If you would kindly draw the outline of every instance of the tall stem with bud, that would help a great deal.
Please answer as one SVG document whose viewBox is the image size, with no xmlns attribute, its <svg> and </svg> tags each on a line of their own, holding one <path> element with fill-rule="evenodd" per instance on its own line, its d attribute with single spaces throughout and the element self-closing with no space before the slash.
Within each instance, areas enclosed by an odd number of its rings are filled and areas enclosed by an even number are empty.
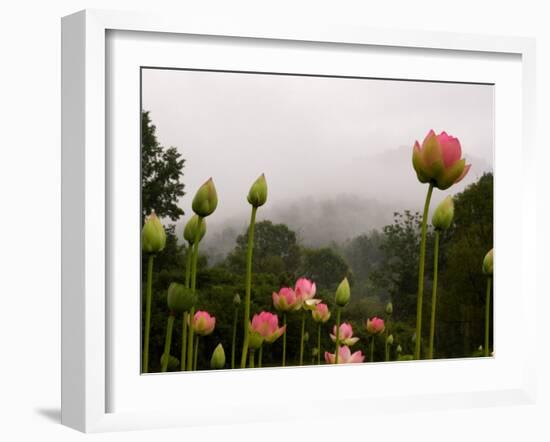
<svg viewBox="0 0 550 442">
<path fill-rule="evenodd" d="M 422 312 L 424 285 L 424 272 L 425 262 L 426 244 L 427 222 L 430 202 L 434 186 L 430 182 L 425 202 L 422 221 L 420 253 L 419 261 L 418 284 L 417 302 L 416 325 L 416 332 L 415 352 L 414 354 L 416 360 L 421 358 L 420 350 L 421 346 Z"/>
</svg>

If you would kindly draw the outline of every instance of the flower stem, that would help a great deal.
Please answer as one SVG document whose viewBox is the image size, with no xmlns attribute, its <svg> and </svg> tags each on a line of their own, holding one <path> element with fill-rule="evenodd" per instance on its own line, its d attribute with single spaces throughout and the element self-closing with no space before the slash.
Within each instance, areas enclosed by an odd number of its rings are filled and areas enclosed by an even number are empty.
<svg viewBox="0 0 550 442">
<path fill-rule="evenodd" d="M 187 343 L 188 345 L 187 338 L 188 321 L 189 313 L 185 311 L 183 315 L 182 335 L 181 354 L 181 358 L 180 363 L 181 371 L 185 371 L 186 369 Z M 189 289 L 190 283 L 191 270 L 192 260 L 192 252 L 193 250 L 192 243 L 188 242 L 188 247 L 186 255 L 185 280 L 185 287 Z"/>
<path fill-rule="evenodd" d="M 283 340 L 282 359 L 282 367 L 286 366 L 286 341 L 287 329 L 286 327 L 287 323 L 287 319 L 286 312 L 284 312 L 283 315 L 283 325 L 285 329 L 285 331 L 283 334 Z"/>
<path fill-rule="evenodd" d="M 142 373 L 148 373 L 149 349 L 151 314 L 152 292 L 152 285 L 153 265 L 154 257 L 151 253 L 148 257 L 147 271 L 146 294 L 145 328 L 144 333 L 144 348 L 143 352 Z"/>
<path fill-rule="evenodd" d="M 435 330 L 435 321 L 437 298 L 438 271 L 439 240 L 440 232 L 436 228 L 435 232 L 434 253 L 434 269 L 432 295 L 431 315 L 430 330 L 429 344 L 428 355 L 428 359 L 433 359 L 434 344 Z"/>
<path fill-rule="evenodd" d="M 181 367 L 181 371 L 185 371 L 186 369 L 187 344 L 187 339 L 188 321 L 189 313 L 185 311 L 183 315 L 182 336 L 181 361 L 180 360 Z"/>
<path fill-rule="evenodd" d="M 197 267 L 199 243 L 201 226 L 202 226 L 203 219 L 200 215 L 198 218 L 195 239 L 193 245 L 191 268 L 191 277 L 190 286 L 192 294 L 195 294 L 196 288 L 196 281 Z M 188 336 L 187 361 L 187 371 L 192 371 L 194 360 L 193 355 L 194 331 L 191 323 L 193 320 L 195 312 L 195 307 L 193 306 L 189 314 L 190 316 L 190 323 Z"/>
<path fill-rule="evenodd" d="M 168 317 L 164 349 L 163 357 L 161 368 L 162 373 L 167 371 L 168 364 L 170 357 L 170 352 L 172 336 L 173 326 L 175 317 L 173 313 L 171 312 Z"/>
<path fill-rule="evenodd" d="M 375 339 L 375 335 L 372 335 L 371 341 L 370 358 L 371 362 L 374 362 L 374 355 Z"/>
<path fill-rule="evenodd" d="M 337 305 L 336 312 L 337 319 L 336 324 L 336 341 L 335 360 L 335 364 L 338 364 L 339 348 L 340 325 L 341 315 L 341 308 Z"/>
<path fill-rule="evenodd" d="M 321 322 L 318 323 L 317 343 L 317 364 L 320 365 L 321 361 L 320 353 L 321 347 Z"/>
<path fill-rule="evenodd" d="M 199 335 L 196 335 L 195 340 L 194 357 L 193 366 L 193 370 L 196 370 L 197 368 L 198 355 L 199 339 Z"/>
<path fill-rule="evenodd" d="M 490 306 L 491 288 L 492 278 L 489 276 L 487 279 L 486 300 L 485 315 L 485 339 L 484 352 L 484 356 L 489 357 L 489 336 L 490 314 Z"/>
<path fill-rule="evenodd" d="M 246 359 L 248 351 L 249 341 L 250 304 L 251 300 L 251 290 L 252 268 L 252 259 L 254 239 L 254 229 L 257 207 L 253 206 L 252 208 L 248 234 L 248 239 L 246 259 L 245 293 L 244 326 L 243 345 L 241 359 L 241 368 L 246 368 Z"/>
<path fill-rule="evenodd" d="M 387 341 L 385 343 L 385 360 L 386 362 L 389 361 L 389 345 Z"/>
<path fill-rule="evenodd" d="M 430 202 L 433 190 L 433 184 L 430 183 L 425 202 L 422 221 L 421 238 L 421 244 L 419 262 L 418 284 L 417 305 L 416 328 L 415 359 L 420 359 L 421 357 L 420 351 L 421 345 L 422 312 L 423 302 L 424 280 L 424 270 L 426 246 L 426 241 L 427 221 Z"/>
<path fill-rule="evenodd" d="M 261 368 L 262 366 L 263 349 L 263 345 L 259 347 L 258 362 L 258 367 Z"/>
<path fill-rule="evenodd" d="M 300 366 L 303 365 L 304 342 L 305 326 L 305 309 L 302 310 L 301 327 L 301 334 L 300 345 L 299 364 Z"/>
<path fill-rule="evenodd" d="M 236 342 L 237 328 L 238 312 L 238 308 L 235 308 L 234 311 L 233 327 L 232 340 L 231 361 L 231 368 L 233 369 L 235 366 L 235 352 Z"/>
<path fill-rule="evenodd" d="M 250 368 L 254 368 L 254 350 L 250 350 L 249 353 L 249 366 Z"/>
</svg>

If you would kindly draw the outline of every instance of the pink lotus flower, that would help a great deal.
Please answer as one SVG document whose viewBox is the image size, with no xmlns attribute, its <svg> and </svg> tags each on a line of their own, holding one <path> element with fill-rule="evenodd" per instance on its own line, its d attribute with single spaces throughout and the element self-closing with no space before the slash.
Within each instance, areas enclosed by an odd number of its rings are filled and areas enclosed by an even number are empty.
<svg viewBox="0 0 550 442">
<path fill-rule="evenodd" d="M 423 141 L 422 146 L 416 140 L 413 150 L 413 166 L 416 172 L 418 180 L 422 183 L 430 182 L 439 189 L 444 190 L 463 179 L 468 172 L 471 166 L 465 164 L 465 159 L 461 159 L 462 152 L 460 143 L 458 139 L 449 135 L 445 131 L 437 135 L 431 129 Z"/>
<path fill-rule="evenodd" d="M 295 291 L 290 288 L 285 287 L 280 289 L 279 293 L 273 292 L 272 297 L 274 306 L 277 310 L 286 312 L 289 311 L 298 310 L 302 304 L 300 299 L 296 295 Z"/>
<path fill-rule="evenodd" d="M 273 343 L 277 339 L 285 332 L 286 326 L 279 327 L 278 322 L 278 316 L 269 312 L 263 311 L 259 314 L 255 314 L 252 319 L 250 326 L 250 331 L 259 335 L 268 343 Z"/>
<path fill-rule="evenodd" d="M 320 322 L 324 323 L 327 322 L 331 315 L 327 305 L 323 303 L 318 303 L 320 304 L 315 305 L 315 307 L 312 311 L 312 316 L 314 321 L 316 322 Z"/>
<path fill-rule="evenodd" d="M 367 319 L 367 321 L 365 325 L 368 333 L 372 335 L 384 333 L 385 327 L 384 320 L 377 317 L 373 317 L 372 319 Z"/>
<path fill-rule="evenodd" d="M 212 333 L 215 327 L 216 319 L 207 312 L 205 311 L 197 311 L 194 316 L 192 320 L 192 326 L 195 334 L 202 336 L 208 335 Z"/>
<path fill-rule="evenodd" d="M 363 362 L 365 358 L 361 351 L 357 351 L 352 354 L 348 346 L 340 346 L 338 353 L 338 364 L 355 363 L 359 363 Z M 335 364 L 335 354 L 330 353 L 325 351 L 325 361 L 329 364 Z"/>
<path fill-rule="evenodd" d="M 339 343 L 344 345 L 349 346 L 353 345 L 358 342 L 359 338 L 357 337 L 353 337 L 353 330 L 351 324 L 347 323 L 342 323 L 339 328 Z M 336 333 L 337 329 L 335 324 L 333 332 L 330 336 L 333 342 L 336 342 Z"/>
<path fill-rule="evenodd" d="M 299 278 L 295 284 L 295 288 L 296 296 L 303 302 L 307 300 L 311 299 L 315 296 L 316 292 L 316 284 L 310 280 L 306 278 Z"/>
</svg>

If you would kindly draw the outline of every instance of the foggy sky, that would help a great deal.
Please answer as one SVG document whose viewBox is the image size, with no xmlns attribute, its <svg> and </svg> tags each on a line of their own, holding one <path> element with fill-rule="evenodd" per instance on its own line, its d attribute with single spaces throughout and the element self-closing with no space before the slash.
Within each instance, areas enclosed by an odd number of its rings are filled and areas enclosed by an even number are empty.
<svg viewBox="0 0 550 442">
<path fill-rule="evenodd" d="M 336 235 L 338 240 L 379 227 L 391 220 L 394 211 L 405 209 L 421 210 L 427 187 L 418 183 L 411 163 L 412 147 L 417 138 L 420 142 L 431 127 L 438 133 L 444 130 L 460 139 L 467 163 L 472 163 L 472 169 L 464 181 L 446 191 L 434 191 L 433 208 L 446 194 L 458 192 L 493 167 L 493 86 L 382 80 L 329 78 L 146 69 L 142 77 L 142 104 L 156 126 L 158 141 L 165 146 L 176 146 L 186 160 L 183 179 L 187 193 L 179 202 L 188 215 L 192 198 L 199 185 L 212 176 L 218 190 L 219 204 L 217 211 L 208 220 L 210 243 L 229 225 L 241 230 L 247 223 L 250 207 L 245 199 L 250 185 L 261 173 L 265 173 L 269 187 L 268 203 L 259 210 L 259 219 L 268 218 L 277 221 L 291 222 L 307 241 L 309 232 L 322 223 L 319 235 Z"/>
</svg>

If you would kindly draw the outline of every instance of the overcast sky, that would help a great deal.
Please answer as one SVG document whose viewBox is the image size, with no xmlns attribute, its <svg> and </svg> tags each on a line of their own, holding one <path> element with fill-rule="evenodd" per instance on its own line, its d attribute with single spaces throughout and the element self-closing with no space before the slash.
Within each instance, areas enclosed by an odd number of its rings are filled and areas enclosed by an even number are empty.
<svg viewBox="0 0 550 442">
<path fill-rule="evenodd" d="M 473 166 L 467 179 L 447 191 L 434 193 L 434 204 L 450 193 L 456 193 L 493 167 L 493 86 L 382 80 L 329 78 L 148 69 L 143 71 L 142 92 L 143 109 L 149 111 L 161 145 L 177 147 L 186 160 L 184 181 L 187 194 L 181 200 L 182 208 L 189 214 L 192 197 L 200 184 L 212 176 L 218 190 L 219 200 L 218 210 L 209 220 L 209 231 L 217 231 L 229 223 L 246 224 L 249 211 L 246 196 L 250 185 L 260 173 L 265 173 L 269 187 L 268 203 L 259 215 L 274 218 L 288 216 L 289 209 L 341 200 L 374 201 L 391 217 L 392 211 L 406 208 L 421 210 L 427 186 L 418 183 L 411 163 L 412 147 L 417 138 L 420 142 L 431 127 L 437 132 L 444 130 L 460 139 L 464 156 Z M 370 220 L 366 221 L 365 232 L 385 221 Z"/>
</svg>

